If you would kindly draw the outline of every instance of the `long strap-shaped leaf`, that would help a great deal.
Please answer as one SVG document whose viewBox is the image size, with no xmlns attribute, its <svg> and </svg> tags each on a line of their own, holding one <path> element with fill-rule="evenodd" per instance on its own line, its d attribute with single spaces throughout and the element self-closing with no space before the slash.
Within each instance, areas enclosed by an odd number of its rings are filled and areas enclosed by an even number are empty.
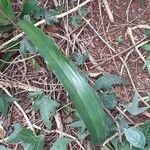
<svg viewBox="0 0 150 150">
<path fill-rule="evenodd" d="M 107 138 L 113 134 L 114 132 L 115 123 L 113 122 L 111 117 L 103 111 L 102 105 L 99 101 L 97 94 L 94 90 L 87 82 L 81 74 L 77 67 L 67 58 L 64 56 L 55 44 L 55 42 L 38 28 L 33 26 L 33 25 L 28 22 L 24 21 L 20 21 L 18 25 L 25 32 L 27 36 L 35 46 L 37 49 L 39 53 L 44 59 L 47 65 L 48 69 L 52 71 L 63 85 L 68 93 L 71 99 L 74 103 L 77 110 L 81 116 L 90 134 L 92 141 L 93 145 L 95 145 L 102 144 L 106 139 Z"/>
</svg>

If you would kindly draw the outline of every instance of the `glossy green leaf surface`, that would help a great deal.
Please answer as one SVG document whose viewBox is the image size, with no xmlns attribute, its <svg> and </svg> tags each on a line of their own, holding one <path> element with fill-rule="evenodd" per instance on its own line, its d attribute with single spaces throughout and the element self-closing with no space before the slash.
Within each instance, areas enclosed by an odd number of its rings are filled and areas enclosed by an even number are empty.
<svg viewBox="0 0 150 150">
<path fill-rule="evenodd" d="M 81 74 L 81 73 L 78 69 L 69 59 L 64 56 L 56 45 L 54 41 L 39 29 L 28 22 L 24 21 L 20 21 L 18 24 L 21 29 L 25 32 L 27 36 L 31 41 L 37 49 L 39 53 L 44 59 L 48 69 L 52 71 L 63 85 L 68 93 L 76 108 L 83 120 L 90 134 L 93 145 L 96 145 L 101 144 L 110 136 L 115 133 L 116 127 L 116 126 L 112 119 L 109 115 L 104 112 L 102 105 L 95 90 L 91 87 Z"/>
</svg>

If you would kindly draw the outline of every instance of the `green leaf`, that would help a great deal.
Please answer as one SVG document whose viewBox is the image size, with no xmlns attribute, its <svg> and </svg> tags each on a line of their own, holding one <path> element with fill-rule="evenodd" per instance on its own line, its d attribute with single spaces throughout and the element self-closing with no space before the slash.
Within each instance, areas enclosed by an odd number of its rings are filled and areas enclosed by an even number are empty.
<svg viewBox="0 0 150 150">
<path fill-rule="evenodd" d="M 31 52 L 29 53 L 34 54 L 36 53 L 36 49 L 25 37 L 22 41 L 21 39 L 20 45 L 20 49 L 19 50 L 21 55 L 25 57 L 27 57 L 27 52 Z"/>
<path fill-rule="evenodd" d="M 145 135 L 146 139 L 146 148 L 149 148 L 150 150 L 150 121 L 148 121 L 143 124 L 145 125 L 140 126 L 138 129 Z"/>
<path fill-rule="evenodd" d="M 86 52 L 82 54 L 77 52 L 75 52 L 71 55 L 71 59 L 76 63 L 74 64 L 81 65 L 88 59 L 88 53 Z"/>
<path fill-rule="evenodd" d="M 14 124 L 14 128 L 15 128 L 13 133 L 11 133 L 10 137 L 9 135 L 6 142 L 8 143 L 12 143 L 21 142 L 23 145 L 25 149 L 26 147 L 26 150 L 28 146 L 28 149 L 29 150 L 42 150 L 44 145 L 44 136 L 42 135 L 37 136 L 35 135 L 34 134 L 31 130 L 24 128 L 22 128 L 20 124 Z"/>
<path fill-rule="evenodd" d="M 119 84 L 125 84 L 128 82 L 126 80 L 121 77 L 120 77 L 116 75 L 115 75 L 108 74 L 104 75 L 96 80 L 94 85 L 94 89 L 97 90 L 103 90 L 101 89 L 107 90 L 111 89 L 114 85 Z"/>
<path fill-rule="evenodd" d="M 78 15 L 74 16 L 69 17 L 69 23 L 76 27 L 81 25 L 82 18 Z"/>
<path fill-rule="evenodd" d="M 56 109 L 59 105 L 59 104 L 51 99 L 52 98 L 48 96 L 41 92 L 32 92 L 34 93 L 30 93 L 30 95 L 33 99 L 34 102 L 33 107 L 33 108 L 40 111 L 40 114 L 42 118 L 44 123 L 49 130 L 51 127 L 51 123 L 49 119 L 53 116 L 56 110 Z"/>
<path fill-rule="evenodd" d="M 72 143 L 72 139 L 65 137 L 60 137 L 62 138 L 58 138 L 53 144 L 53 145 L 50 150 L 67 150 L 67 146 L 71 141 Z"/>
<path fill-rule="evenodd" d="M 149 37 L 150 35 L 150 29 L 145 29 L 144 34 L 145 35 Z"/>
<path fill-rule="evenodd" d="M 10 104 L 14 99 L 14 98 L 9 96 L 6 94 L 0 94 L 0 112 L 6 117 L 8 114 L 8 109 Z"/>
<path fill-rule="evenodd" d="M 99 101 L 99 98 L 96 92 L 83 77 L 77 67 L 67 58 L 60 51 L 53 40 L 38 28 L 28 22 L 24 21 L 20 21 L 18 25 L 25 32 L 27 36 L 32 42 L 37 49 L 40 55 L 44 58 L 45 62 L 47 65 L 48 69 L 52 71 L 63 85 L 68 93 L 71 99 L 74 103 L 75 107 L 79 113 L 87 128 L 90 134 L 90 135 L 93 145 L 101 144 L 109 137 L 113 135 L 116 131 L 116 125 L 113 120 L 109 115 L 104 112 L 102 105 Z M 111 124 L 111 129 L 110 127 Z"/>
<path fill-rule="evenodd" d="M 131 114 L 135 116 L 140 114 L 149 109 L 149 107 L 139 107 L 138 95 L 135 93 L 132 100 L 132 105 L 130 106 L 125 106 L 124 104 L 124 108 Z"/>
<path fill-rule="evenodd" d="M 55 24 L 53 23 L 58 23 L 59 22 L 58 18 L 54 17 L 58 14 L 57 11 L 53 10 L 52 10 L 48 12 L 47 12 L 45 16 L 46 22 L 46 24 L 51 25 Z"/>
<path fill-rule="evenodd" d="M 137 129 L 133 127 L 131 128 L 126 128 L 128 129 L 124 128 L 124 131 L 126 138 L 130 144 L 136 147 L 140 148 L 144 148 L 145 144 L 146 144 L 146 140 L 144 134 L 140 131 Z"/>
<path fill-rule="evenodd" d="M 73 122 L 67 125 L 67 126 L 75 128 L 79 129 L 78 130 L 78 134 L 77 132 L 78 139 L 82 140 L 88 135 L 90 134 L 86 132 L 86 126 L 81 117 L 77 111 L 74 112 L 76 113 L 74 113 L 76 117 L 75 121 L 76 119 L 76 121 Z"/>
<path fill-rule="evenodd" d="M 150 44 L 146 44 L 142 46 L 142 48 L 149 52 L 150 52 Z"/>
<path fill-rule="evenodd" d="M 9 149 L 4 146 L 0 145 L 0 150 L 12 150 L 10 149 Z"/>
<path fill-rule="evenodd" d="M 78 12 L 80 16 L 85 16 L 88 12 L 88 10 L 86 8 L 82 7 L 78 9 Z"/>
<path fill-rule="evenodd" d="M 12 25 L 0 25 L 0 34 L 3 34 L 1 33 L 12 31 L 13 27 Z"/>
<path fill-rule="evenodd" d="M 113 110 L 117 105 L 117 98 L 116 93 L 112 91 L 113 92 L 107 92 L 99 93 L 100 99 L 102 99 L 102 102 L 105 108 L 109 110 Z"/>
<path fill-rule="evenodd" d="M 11 3 L 10 0 L 0 0 L 0 25 L 7 25 L 13 23 L 10 21 L 14 21 L 15 19 L 15 15 L 11 7 Z"/>
<path fill-rule="evenodd" d="M 147 68 L 149 75 L 150 73 L 150 55 L 146 60 L 145 65 Z"/>
</svg>

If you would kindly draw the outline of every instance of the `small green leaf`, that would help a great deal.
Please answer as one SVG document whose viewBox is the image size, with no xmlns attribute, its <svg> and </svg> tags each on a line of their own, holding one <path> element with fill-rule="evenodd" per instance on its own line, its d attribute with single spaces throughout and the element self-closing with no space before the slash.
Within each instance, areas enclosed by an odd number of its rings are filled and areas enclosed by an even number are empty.
<svg viewBox="0 0 150 150">
<path fill-rule="evenodd" d="M 116 75 L 107 74 L 105 75 L 104 75 L 98 79 L 96 81 L 94 85 L 95 90 L 103 90 L 101 89 L 108 90 L 112 88 L 112 86 L 113 86 L 117 84 L 125 84 L 128 82 L 126 80 L 121 77 L 120 77 Z"/>
<path fill-rule="evenodd" d="M 6 94 L 0 94 L 0 112 L 6 117 L 8 113 L 8 109 L 10 104 L 14 99 L 14 98 L 9 96 Z"/>
<path fill-rule="evenodd" d="M 9 136 L 8 137 L 6 142 L 8 143 L 12 143 L 21 142 L 23 144 L 24 148 L 27 148 L 28 146 L 28 150 L 41 150 L 43 149 L 44 141 L 44 136 L 42 135 L 37 136 L 35 135 L 34 134 L 31 130 L 24 128 L 23 129 L 21 125 L 16 123 L 15 125 L 14 123 L 14 132 Z"/>
<path fill-rule="evenodd" d="M 21 39 L 20 46 L 20 52 L 22 56 L 27 57 L 27 52 L 31 52 L 29 53 L 34 54 L 36 53 L 36 48 L 32 45 L 34 44 L 31 44 L 25 37 L 22 41 Z"/>
<path fill-rule="evenodd" d="M 7 32 L 12 31 L 13 27 L 12 25 L 0 25 L 0 34 Z"/>
<path fill-rule="evenodd" d="M 150 44 L 146 44 L 142 46 L 142 48 L 149 52 L 150 52 Z"/>
<path fill-rule="evenodd" d="M 78 15 L 74 16 L 71 16 L 69 19 L 69 23 L 76 27 L 81 25 L 81 21 L 82 21 L 81 17 Z"/>
<path fill-rule="evenodd" d="M 50 150 L 67 150 L 67 146 L 71 141 L 72 143 L 72 139 L 65 137 L 60 137 L 62 138 L 58 138 L 54 143 Z"/>
<path fill-rule="evenodd" d="M 150 29 L 145 29 L 144 34 L 145 35 L 149 37 L 150 35 Z"/>
<path fill-rule="evenodd" d="M 140 131 L 137 129 L 133 127 L 131 128 L 127 128 L 129 129 L 124 128 L 124 131 L 126 138 L 130 144 L 134 146 L 134 147 L 143 148 L 144 148 L 145 144 L 146 144 L 146 140 L 144 134 Z"/>
<path fill-rule="evenodd" d="M 86 8 L 82 7 L 78 9 L 78 11 L 79 15 L 84 16 L 87 14 L 88 10 Z"/>
<path fill-rule="evenodd" d="M 58 14 L 58 12 L 54 10 L 50 10 L 52 11 L 47 12 L 45 16 L 46 22 L 48 25 L 53 25 L 54 23 L 58 23 L 59 22 L 58 18 L 54 17 Z"/>
<path fill-rule="evenodd" d="M 110 93 L 105 92 L 103 93 L 99 93 L 100 99 L 101 100 L 102 98 L 102 102 L 105 108 L 109 110 L 113 110 L 117 105 L 117 97 L 115 93 L 116 92 L 108 92 Z"/>
<path fill-rule="evenodd" d="M 150 108 L 148 107 L 139 107 L 138 95 L 135 93 L 132 100 L 132 105 L 130 106 L 125 106 L 124 104 L 124 106 L 129 113 L 135 116 L 140 114 L 147 110 L 148 109 Z"/>
<path fill-rule="evenodd" d="M 59 105 L 59 104 L 51 99 L 52 98 L 48 96 L 41 92 L 32 92 L 34 93 L 30 93 L 30 95 L 33 99 L 34 102 L 33 107 L 33 108 L 40 111 L 40 114 L 42 118 L 44 123 L 49 130 L 51 127 L 51 123 L 49 119 L 53 116 L 56 110 L 56 109 Z"/>
</svg>

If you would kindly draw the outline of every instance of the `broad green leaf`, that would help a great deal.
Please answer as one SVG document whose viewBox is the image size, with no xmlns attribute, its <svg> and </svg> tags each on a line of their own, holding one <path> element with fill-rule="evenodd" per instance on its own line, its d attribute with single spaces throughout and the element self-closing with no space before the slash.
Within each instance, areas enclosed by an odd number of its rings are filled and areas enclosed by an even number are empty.
<svg viewBox="0 0 150 150">
<path fill-rule="evenodd" d="M 51 124 L 50 119 L 54 114 L 56 110 L 56 109 L 59 105 L 58 103 L 52 100 L 50 96 L 43 94 L 45 93 L 39 92 L 33 92 L 35 93 L 30 93 L 30 95 L 33 99 L 34 102 L 33 107 L 35 109 L 40 111 L 40 114 L 42 118 L 44 123 L 49 130 L 51 128 Z"/>
<path fill-rule="evenodd" d="M 53 144 L 53 145 L 50 150 L 67 150 L 67 145 L 72 142 L 72 139 L 65 137 L 60 137 L 62 138 L 58 138 Z"/>
<path fill-rule="evenodd" d="M 141 127 L 140 125 L 139 129 L 145 136 L 146 138 L 146 148 L 149 148 L 150 150 L 150 121 L 145 122 Z"/>
<path fill-rule="evenodd" d="M 29 53 L 34 54 L 36 53 L 36 49 L 35 48 L 32 44 L 33 43 L 30 43 L 25 37 L 22 41 L 21 39 L 20 45 L 20 49 L 19 50 L 22 56 L 27 57 L 27 52 L 31 52 Z"/>
<path fill-rule="evenodd" d="M 45 16 L 46 22 L 46 24 L 51 25 L 55 24 L 53 23 L 58 23 L 59 22 L 58 18 L 54 17 L 58 14 L 57 11 L 53 10 L 52 10 L 48 12 L 47 12 Z"/>
<path fill-rule="evenodd" d="M 10 21 L 14 21 L 15 19 L 15 15 L 11 7 L 11 3 L 10 0 L 0 0 L 0 25 L 5 25 L 13 23 Z"/>
<path fill-rule="evenodd" d="M 150 52 L 150 44 L 146 44 L 142 46 L 142 48 L 149 52 Z"/>
<path fill-rule="evenodd" d="M 130 144 L 134 146 L 134 147 L 143 148 L 145 147 L 146 141 L 145 137 L 143 133 L 137 129 L 133 127 L 131 128 L 124 128 L 124 131 L 126 138 Z"/>
<path fill-rule="evenodd" d="M 78 15 L 74 16 L 69 17 L 69 23 L 73 25 L 74 26 L 80 26 L 82 21 L 82 18 Z"/>
<path fill-rule="evenodd" d="M 99 101 L 99 98 L 96 92 L 83 77 L 77 67 L 67 58 L 62 54 L 58 48 L 53 40 L 39 29 L 28 22 L 24 21 L 20 21 L 18 25 L 25 32 L 27 36 L 31 41 L 37 49 L 40 55 L 44 58 L 45 62 L 47 65 L 48 69 L 52 71 L 63 85 L 68 93 L 76 108 L 83 120 L 90 134 L 93 145 L 97 145 L 103 143 L 106 139 L 114 134 L 116 130 L 116 125 L 113 120 L 109 115 L 104 112 L 102 105 Z M 111 129 L 110 127 L 111 124 Z"/>
<path fill-rule="evenodd" d="M 149 37 L 150 37 L 150 29 L 145 29 L 144 34 Z"/>
<path fill-rule="evenodd" d="M 36 136 L 31 130 L 25 128 L 21 128 L 23 127 L 19 124 L 15 124 L 14 127 L 15 128 L 13 133 L 11 133 L 10 137 L 9 135 L 6 142 L 8 143 L 12 143 L 21 142 L 26 149 L 27 149 L 28 146 L 28 150 L 42 150 L 44 145 L 44 137 L 45 136 L 41 135 Z"/>
<path fill-rule="evenodd" d="M 109 93 L 105 92 L 103 93 L 99 93 L 99 96 L 101 100 L 102 98 L 102 102 L 105 108 L 109 110 L 113 110 L 117 105 L 117 97 L 115 93 L 116 92 L 107 92 Z"/>
<path fill-rule="evenodd" d="M 14 99 L 14 98 L 9 96 L 6 94 L 0 94 L 0 112 L 6 117 L 8 113 L 8 109 L 10 104 Z"/>
<path fill-rule="evenodd" d="M 135 92 L 135 96 L 134 94 L 132 101 L 132 105 L 130 106 L 125 106 L 124 104 L 124 106 L 129 113 L 135 116 L 140 114 L 149 109 L 149 107 L 139 107 L 139 103 L 138 96 Z"/>
</svg>

